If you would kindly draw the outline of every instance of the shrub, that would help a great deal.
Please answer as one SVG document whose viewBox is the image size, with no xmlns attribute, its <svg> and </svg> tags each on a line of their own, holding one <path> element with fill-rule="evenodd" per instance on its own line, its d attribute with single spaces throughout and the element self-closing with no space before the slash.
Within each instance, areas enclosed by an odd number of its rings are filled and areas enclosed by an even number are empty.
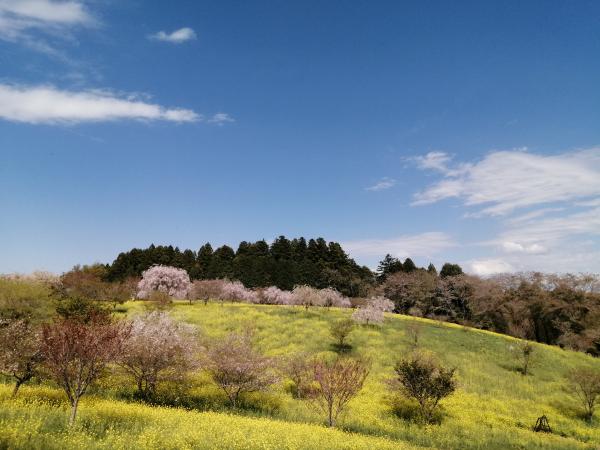
<svg viewBox="0 0 600 450">
<path fill-rule="evenodd" d="M 225 393 L 233 407 L 237 407 L 240 394 L 265 390 L 279 380 L 274 371 L 274 360 L 263 355 L 254 348 L 251 333 L 232 333 L 212 345 L 207 351 L 207 369 L 215 382 Z"/>
<path fill-rule="evenodd" d="M 338 358 L 332 361 L 328 361 L 323 359 L 316 359 L 312 364 L 312 374 L 314 382 L 310 391 L 310 399 L 319 409 L 327 415 L 327 422 L 330 427 L 334 427 L 340 413 L 345 409 L 349 401 L 359 393 L 369 372 L 369 367 L 368 363 L 357 359 L 345 358 Z"/>
<path fill-rule="evenodd" d="M 186 297 L 191 286 L 189 275 L 184 269 L 180 269 L 168 266 L 156 265 L 147 270 L 142 273 L 142 279 L 138 284 L 138 289 L 137 296 L 141 299 L 147 299 L 153 291 L 158 291 L 166 293 L 171 297 L 181 299 Z"/>
<path fill-rule="evenodd" d="M 351 319 L 342 319 L 332 323 L 330 327 L 330 333 L 332 337 L 336 340 L 335 346 L 338 351 L 346 351 L 351 349 L 351 345 L 349 345 L 346 341 L 348 337 L 353 330 L 356 323 Z"/>
<path fill-rule="evenodd" d="M 12 394 L 12 398 L 16 396 L 20 386 L 28 381 L 36 375 L 38 367 L 42 360 L 42 355 L 40 349 L 40 336 L 38 331 L 31 324 L 24 320 L 14 320 L 4 323 L 0 322 L 0 373 L 15 379 L 15 386 Z"/>
<path fill-rule="evenodd" d="M 587 368 L 580 368 L 574 370 L 569 374 L 570 390 L 580 402 L 584 409 L 584 416 L 587 421 L 591 423 L 594 413 L 596 404 L 600 398 L 600 371 Z"/>
<path fill-rule="evenodd" d="M 291 392 L 293 397 L 298 398 L 304 398 L 309 392 L 312 379 L 312 372 L 311 359 L 309 355 L 305 353 L 297 353 L 286 359 L 282 365 L 284 375 L 288 377 L 293 383 Z"/>
<path fill-rule="evenodd" d="M 390 383 L 391 388 L 394 392 L 398 392 L 418 403 L 421 419 L 426 423 L 432 423 L 436 409 L 442 399 L 452 394 L 456 388 L 456 382 L 454 378 L 455 369 L 447 369 L 441 366 L 431 358 L 415 352 L 411 357 L 399 361 L 395 367 L 396 376 Z"/>
<path fill-rule="evenodd" d="M 184 379 L 186 372 L 195 366 L 197 348 L 195 338 L 195 327 L 174 321 L 165 312 L 154 312 L 136 318 L 132 321 L 130 333 L 124 343 L 122 354 L 118 360 L 118 364 L 134 379 L 139 394 L 144 398 L 151 398 L 155 396 L 158 383 L 164 381 L 180 381 Z"/>
<path fill-rule="evenodd" d="M 523 375 L 527 375 L 529 373 L 535 349 L 532 343 L 529 341 L 522 339 L 517 342 L 514 346 L 510 346 L 513 356 L 519 364 L 519 370 Z"/>
</svg>

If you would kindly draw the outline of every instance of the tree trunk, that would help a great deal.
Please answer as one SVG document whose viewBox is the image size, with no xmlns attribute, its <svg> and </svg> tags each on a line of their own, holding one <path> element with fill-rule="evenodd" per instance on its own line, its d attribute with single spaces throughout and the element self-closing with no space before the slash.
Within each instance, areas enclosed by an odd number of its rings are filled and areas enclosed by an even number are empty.
<svg viewBox="0 0 600 450">
<path fill-rule="evenodd" d="M 74 424 L 76 417 L 77 412 L 78 404 L 79 399 L 77 397 L 73 402 L 72 404 L 70 417 L 69 420 L 69 426 L 71 426 Z"/>
<path fill-rule="evenodd" d="M 334 424 L 333 413 L 332 409 L 330 409 L 328 415 L 328 421 L 329 427 L 334 427 Z"/>
<path fill-rule="evenodd" d="M 20 387 L 23 382 L 21 380 L 17 380 L 15 384 L 14 388 L 12 392 L 11 398 L 15 398 L 17 395 L 18 391 Z"/>
</svg>

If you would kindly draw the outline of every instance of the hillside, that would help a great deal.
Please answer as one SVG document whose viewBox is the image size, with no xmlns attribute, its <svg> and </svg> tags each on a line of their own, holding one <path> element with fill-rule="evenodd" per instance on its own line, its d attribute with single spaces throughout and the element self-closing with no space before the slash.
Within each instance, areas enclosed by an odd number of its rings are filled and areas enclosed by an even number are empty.
<svg viewBox="0 0 600 450">
<path fill-rule="evenodd" d="M 564 389 L 564 376 L 571 368 L 585 365 L 600 368 L 600 361 L 586 355 L 536 343 L 530 376 L 523 376 L 518 372 L 510 351 L 514 338 L 450 324 L 389 314 L 383 327 L 363 327 L 355 330 L 350 339 L 353 354 L 371 357 L 373 365 L 365 386 L 338 424 L 344 431 L 323 429 L 324 419 L 306 403 L 292 398 L 283 384 L 272 393 L 250 395 L 238 415 L 231 414 L 224 406 L 223 396 L 207 378 L 199 376 L 181 404 L 189 408 L 209 409 L 213 412 L 200 412 L 127 403 L 126 398 L 134 387 L 125 379 L 118 390 L 103 382 L 89 397 L 84 398 L 75 432 L 66 434 L 66 404 L 58 391 L 46 386 L 24 388 L 17 403 L 8 399 L 10 386 L 0 386 L 0 448 L 140 448 L 286 448 L 314 448 L 318 445 L 330 448 L 410 448 L 414 446 L 440 448 L 598 448 L 600 441 L 600 422 L 598 417 L 590 426 L 579 418 L 578 404 Z M 233 304 L 189 304 L 180 302 L 170 311 L 174 317 L 198 326 L 205 337 L 216 337 L 250 324 L 254 327 L 259 346 L 270 355 L 286 355 L 299 351 L 330 352 L 329 322 L 351 314 L 348 310 Z M 444 416 L 441 425 L 418 426 L 395 416 L 384 382 L 391 376 L 395 362 L 410 351 L 407 324 L 421 323 L 420 347 L 434 353 L 443 363 L 457 368 L 459 390 L 443 403 Z M 554 434 L 533 433 L 530 428 L 543 413 L 549 418 Z M 141 302 L 124 304 L 127 315 L 143 310 Z"/>
</svg>

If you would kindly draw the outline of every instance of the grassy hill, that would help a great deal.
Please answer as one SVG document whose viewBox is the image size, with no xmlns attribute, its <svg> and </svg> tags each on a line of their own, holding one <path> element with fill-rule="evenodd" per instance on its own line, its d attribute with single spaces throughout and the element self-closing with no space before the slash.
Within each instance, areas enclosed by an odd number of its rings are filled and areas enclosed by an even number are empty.
<svg viewBox="0 0 600 450">
<path fill-rule="evenodd" d="M 530 376 L 523 376 L 518 372 L 510 351 L 516 340 L 509 337 L 449 324 L 389 314 L 383 327 L 360 327 L 351 334 L 352 354 L 370 356 L 373 362 L 372 370 L 360 395 L 352 401 L 337 430 L 323 428 L 324 417 L 303 401 L 292 399 L 284 383 L 270 393 L 249 395 L 244 401 L 244 407 L 234 415 L 226 409 L 224 395 L 203 375 L 199 375 L 179 403 L 189 409 L 156 407 L 127 402 L 134 385 L 116 374 L 96 388 L 82 403 L 80 415 L 74 430 L 67 433 L 66 403 L 58 390 L 46 385 L 25 387 L 16 402 L 9 399 L 10 386 L 0 384 L 0 448 L 333 448 L 412 448 L 416 447 L 501 449 L 512 448 L 558 448 L 563 449 L 600 448 L 600 419 L 589 425 L 580 418 L 579 406 L 565 390 L 564 376 L 572 368 L 586 365 L 600 369 L 600 361 L 582 354 L 536 343 Z M 299 351 L 319 353 L 330 352 L 329 323 L 352 313 L 347 310 L 232 304 L 195 304 L 177 303 L 170 312 L 176 318 L 197 325 L 206 337 L 217 337 L 250 324 L 254 327 L 259 345 L 269 355 L 286 355 Z M 434 353 L 444 364 L 456 367 L 459 384 L 457 392 L 444 403 L 442 425 L 420 426 L 397 417 L 384 381 L 392 375 L 395 362 L 411 350 L 407 328 L 414 320 L 422 324 L 420 347 Z M 553 434 L 534 433 L 531 429 L 537 418 L 544 414 L 549 418 Z M 143 310 L 139 302 L 125 304 L 128 315 Z"/>
</svg>

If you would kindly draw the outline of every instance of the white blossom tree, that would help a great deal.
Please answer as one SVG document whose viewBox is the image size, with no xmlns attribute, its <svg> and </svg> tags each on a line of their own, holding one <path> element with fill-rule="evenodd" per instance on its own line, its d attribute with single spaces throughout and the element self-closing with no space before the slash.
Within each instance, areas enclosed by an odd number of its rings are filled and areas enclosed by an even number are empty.
<svg viewBox="0 0 600 450">
<path fill-rule="evenodd" d="M 330 307 L 339 307 L 346 308 L 351 306 L 350 300 L 346 297 L 336 290 L 331 288 L 320 289 L 319 294 L 322 299 L 323 306 Z"/>
<path fill-rule="evenodd" d="M 169 266 L 155 265 L 142 273 L 142 279 L 138 284 L 138 288 L 137 297 L 141 299 L 146 299 L 150 297 L 153 291 L 159 291 L 165 293 L 171 297 L 181 299 L 186 298 L 191 286 L 189 275 L 185 270 Z"/>
<path fill-rule="evenodd" d="M 188 371 L 196 366 L 198 349 L 195 328 L 191 325 L 175 321 L 169 317 L 168 313 L 155 311 L 135 318 L 131 323 L 130 333 L 124 343 L 123 351 L 117 363 L 133 378 L 137 386 L 138 392 L 145 398 L 151 398 L 156 392 L 157 384 L 162 381 L 173 381 L 182 380 Z"/>
</svg>

